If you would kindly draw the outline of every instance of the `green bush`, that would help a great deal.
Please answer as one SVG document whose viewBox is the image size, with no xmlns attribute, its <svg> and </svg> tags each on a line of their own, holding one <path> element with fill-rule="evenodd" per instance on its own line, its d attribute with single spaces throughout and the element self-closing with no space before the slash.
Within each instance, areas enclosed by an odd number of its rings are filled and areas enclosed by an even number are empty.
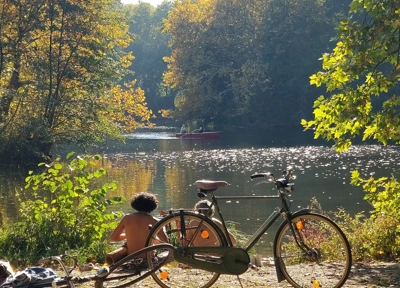
<svg viewBox="0 0 400 288">
<path fill-rule="evenodd" d="M 358 231 L 365 241 L 359 241 L 359 249 L 364 252 L 364 257 L 376 259 L 391 260 L 400 257 L 400 184 L 394 176 L 390 177 L 383 177 L 376 179 L 372 177 L 365 179 L 361 177 L 357 170 L 352 172 L 351 179 L 351 183 L 356 186 L 361 186 L 367 195 L 363 198 L 372 205 L 373 209 L 371 216 L 362 223 L 362 230 Z"/>
<path fill-rule="evenodd" d="M 391 261 L 400 257 L 400 219 L 392 214 L 379 214 L 373 213 L 369 218 L 363 213 L 359 213 L 352 215 L 344 211 L 344 209 L 338 209 L 337 211 L 329 212 L 324 211 L 316 199 L 312 198 L 310 207 L 314 212 L 327 215 L 337 223 L 343 231 L 348 239 L 352 249 L 353 261 L 369 261 L 374 260 Z"/>
<path fill-rule="evenodd" d="M 110 205 L 122 202 L 121 197 L 107 198 L 107 192 L 115 190 L 117 186 L 114 182 L 104 184 L 101 179 L 106 173 L 99 163 L 101 156 L 92 156 L 88 155 L 72 157 L 75 153 L 69 153 L 66 158 L 69 162 L 64 164 L 58 157 L 51 165 L 42 163 L 38 165 L 41 171 L 36 174 L 30 170 L 29 175 L 25 180 L 26 186 L 16 196 L 20 200 L 19 219 L 7 228 L 3 227 L 4 231 L 0 238 L 0 254 L 13 263 L 20 265 L 27 263 L 33 263 L 43 256 L 56 255 L 71 252 L 79 254 L 86 253 L 91 254 L 93 259 L 98 259 L 104 257 L 106 241 L 109 232 L 116 227 L 117 223 L 116 219 L 122 216 L 122 212 L 111 213 L 107 212 Z"/>
<path fill-rule="evenodd" d="M 347 213 L 343 210 L 339 210 L 335 214 L 352 247 L 352 254 L 355 261 L 368 261 L 375 260 L 390 261 L 400 257 L 400 235 L 398 232 L 400 225 L 400 219 L 394 217 L 389 215 L 381 215 L 367 218 L 363 213 L 359 213 L 354 216 Z"/>
<path fill-rule="evenodd" d="M 361 186 L 367 195 L 363 198 L 370 203 L 371 203 L 374 208 L 372 215 L 373 217 L 381 215 L 386 215 L 395 217 L 400 218 L 400 184 L 395 177 L 383 177 L 376 179 L 372 177 L 365 179 L 361 177 L 359 171 L 356 170 L 352 172 L 351 179 L 351 183 L 356 186 Z"/>
</svg>

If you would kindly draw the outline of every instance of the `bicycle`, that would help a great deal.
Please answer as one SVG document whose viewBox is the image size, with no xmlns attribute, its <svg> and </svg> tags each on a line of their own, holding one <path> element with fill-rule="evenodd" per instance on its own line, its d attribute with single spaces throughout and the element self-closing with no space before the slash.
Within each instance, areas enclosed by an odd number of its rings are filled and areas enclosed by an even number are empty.
<svg viewBox="0 0 400 288">
<path fill-rule="evenodd" d="M 215 211 L 222 223 L 222 229 L 206 216 L 186 209 L 173 209 L 152 228 L 146 242 L 147 247 L 162 241 L 157 236 L 160 232 L 165 234 L 168 238 L 168 242 L 174 246 L 174 261 L 165 266 L 158 272 L 152 274 L 153 279 L 162 287 L 169 288 L 183 285 L 182 279 L 188 281 L 190 287 L 198 286 L 204 288 L 212 286 L 221 274 L 239 275 L 247 271 L 250 265 L 249 251 L 280 216 L 284 219 L 276 231 L 273 243 L 273 256 L 278 282 L 285 280 L 295 287 L 332 288 L 342 287 L 349 275 L 352 261 L 351 250 L 348 240 L 340 228 L 330 219 L 325 216 L 311 212 L 307 207 L 291 213 L 289 196 L 294 190 L 294 178 L 293 171 L 290 167 L 282 172 L 282 177 L 276 178 L 272 173 L 258 173 L 251 175 L 251 179 L 264 178 L 261 183 L 274 182 L 278 194 L 262 196 L 215 196 L 215 191 L 229 184 L 224 181 L 199 180 L 194 183 L 198 189 L 198 195 L 201 199 L 211 195 L 211 207 L 215 206 Z M 282 206 L 277 208 L 256 231 L 242 248 L 233 246 L 231 240 L 228 236 L 228 230 L 218 204 L 218 200 L 245 200 L 269 200 L 274 199 L 281 200 Z M 161 277 L 161 273 L 168 274 L 168 278 Z M 172 269 L 179 267 L 183 269 Z M 200 247 L 197 243 L 202 243 Z"/>
<path fill-rule="evenodd" d="M 57 278 L 35 282 L 15 283 L 11 282 L 2 286 L 2 288 L 17 287 L 27 287 L 31 288 L 50 287 L 65 287 L 74 288 L 76 284 L 84 283 L 91 281 L 95 282 L 94 288 L 119 288 L 128 287 L 142 280 L 161 268 L 165 264 L 171 262 L 173 258 L 173 246 L 169 244 L 160 244 L 152 246 L 146 247 L 121 259 L 112 265 L 103 267 L 98 270 L 96 274 L 81 277 L 71 275 L 72 271 L 78 267 L 77 258 L 69 255 L 52 256 L 39 260 L 40 265 L 60 265 L 62 272 L 66 275 Z M 27 276 L 26 280 L 31 281 Z M 69 263 L 71 266 L 67 267 Z"/>
</svg>

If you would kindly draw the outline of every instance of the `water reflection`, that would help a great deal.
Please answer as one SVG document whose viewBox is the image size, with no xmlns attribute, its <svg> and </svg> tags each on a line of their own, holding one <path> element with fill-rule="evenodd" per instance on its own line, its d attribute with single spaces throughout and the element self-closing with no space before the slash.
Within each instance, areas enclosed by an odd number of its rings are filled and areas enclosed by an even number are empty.
<svg viewBox="0 0 400 288">
<path fill-rule="evenodd" d="M 129 169 L 124 174 L 124 179 L 141 179 L 141 168 L 152 172 L 152 181 L 145 181 L 149 184 L 145 190 L 157 193 L 160 201 L 160 209 L 166 210 L 172 207 L 191 209 L 197 200 L 197 189 L 192 185 L 197 179 L 226 180 L 230 185 L 217 191 L 217 195 L 262 195 L 274 193 L 272 186 L 265 185 L 255 186 L 255 183 L 248 178 L 254 172 L 279 172 L 289 165 L 293 166 L 297 173 L 296 188 L 292 196 L 293 202 L 293 210 L 309 205 L 311 198 L 315 196 L 325 210 L 335 210 L 339 207 L 343 207 L 349 212 L 354 213 L 362 211 L 368 211 L 371 207 L 362 199 L 364 195 L 360 188 L 349 185 L 351 171 L 358 168 L 365 177 L 371 174 L 380 175 L 388 174 L 387 170 L 394 170 L 394 166 L 398 166 L 398 156 L 397 149 L 393 147 L 367 146 L 355 146 L 346 153 L 340 155 L 326 147 L 308 147 L 245 149 L 220 149 L 187 151 L 157 152 L 146 154 L 142 152 L 126 153 L 117 157 L 121 167 L 129 167 L 131 162 L 140 163 L 136 169 L 133 176 Z M 244 200 L 223 203 L 222 208 L 225 219 L 235 222 L 237 229 L 249 234 L 253 233 L 256 229 L 279 203 L 272 201 L 254 201 Z M 268 237 L 264 237 L 262 249 L 268 249 L 272 236 L 270 232 Z M 123 191 L 126 196 L 140 191 L 132 187 Z M 113 162 L 113 156 L 109 154 L 109 160 Z M 130 207 L 126 207 L 126 211 L 130 211 Z"/>
<path fill-rule="evenodd" d="M 124 136 L 131 140 L 134 139 L 175 139 L 175 133 L 174 133 L 170 131 L 159 131 L 155 132 L 149 131 L 147 132 L 138 132 L 134 133 L 124 134 Z"/>
<path fill-rule="evenodd" d="M 365 177 L 371 174 L 387 174 L 386 170 L 398 165 L 394 157 L 397 153 L 397 149 L 388 147 L 384 148 L 377 146 L 355 146 L 346 153 L 340 155 L 326 147 L 309 147 L 285 148 L 238 149 L 223 149 L 145 153 L 141 152 L 117 154 L 107 154 L 106 159 L 111 162 L 110 178 L 116 178 L 123 188 L 118 192 L 127 195 L 143 190 L 153 191 L 165 198 L 164 210 L 170 206 L 179 207 L 191 207 L 196 200 L 196 189 L 191 185 L 198 179 L 226 180 L 230 183 L 229 188 L 220 189 L 217 193 L 238 195 L 261 194 L 268 193 L 272 187 L 264 187 L 264 192 L 260 186 L 255 187 L 253 182 L 248 179 L 253 172 L 279 172 L 289 165 L 293 166 L 298 175 L 293 200 L 301 206 L 307 205 L 310 198 L 316 196 L 325 207 L 332 209 L 341 206 L 352 212 L 358 212 L 370 207 L 362 200 L 363 194 L 358 187 L 353 187 L 349 185 L 351 171 L 358 168 Z M 374 160 L 374 158 L 385 159 L 381 161 Z"/>
<path fill-rule="evenodd" d="M 296 142 L 298 146 L 273 146 L 280 141 L 267 139 L 262 142 L 259 137 L 254 139 L 234 136 L 241 140 L 235 145 L 230 135 L 224 135 L 221 139 L 209 141 L 176 139 L 171 131 L 160 133 L 144 133 L 130 137 L 125 144 L 110 142 L 105 145 L 93 147 L 89 153 L 100 153 L 104 155 L 103 164 L 107 171 L 107 181 L 117 181 L 118 187 L 114 195 L 123 195 L 128 199 L 135 193 L 142 191 L 149 191 L 157 194 L 160 202 L 159 209 L 166 210 L 173 207 L 191 209 L 198 200 L 197 191 L 193 184 L 197 179 L 224 180 L 231 185 L 216 191 L 216 195 L 265 195 L 274 193 L 272 185 L 255 185 L 255 181 L 250 181 L 250 175 L 256 172 L 269 172 L 278 173 L 289 165 L 293 166 L 297 177 L 295 190 L 292 195 L 293 210 L 309 205 L 311 198 L 315 196 L 325 210 L 335 210 L 341 206 L 351 213 L 370 210 L 370 205 L 363 200 L 364 194 L 362 190 L 349 184 L 351 171 L 358 168 L 364 177 L 396 174 L 400 161 L 397 146 L 382 147 L 377 145 L 353 146 L 347 153 L 339 154 L 328 147 L 300 145 L 303 141 L 296 139 L 286 143 Z M 220 203 L 225 220 L 233 221 L 238 229 L 251 235 L 279 203 L 275 201 L 258 201 L 243 200 Z M 6 169 L 0 172 L 0 190 L 1 196 L 0 213 L 10 219 L 15 219 L 16 211 L 13 189 L 23 182 L 22 172 L 14 174 Z M 263 240 L 262 250 L 270 249 L 270 244 L 273 230 Z M 126 203 L 119 208 L 127 212 L 131 211 L 130 204 Z M 64 149 L 55 152 L 62 154 Z M 247 145 L 244 144 L 243 139 L 247 139 Z"/>
<path fill-rule="evenodd" d="M 24 187 L 24 180 L 27 174 L 27 170 L 21 167 L 17 166 L 9 167 L 0 165 L 0 223 L 6 223 L 10 221 L 12 222 L 16 218 L 18 214 L 17 209 L 16 192 L 17 192 Z"/>
</svg>

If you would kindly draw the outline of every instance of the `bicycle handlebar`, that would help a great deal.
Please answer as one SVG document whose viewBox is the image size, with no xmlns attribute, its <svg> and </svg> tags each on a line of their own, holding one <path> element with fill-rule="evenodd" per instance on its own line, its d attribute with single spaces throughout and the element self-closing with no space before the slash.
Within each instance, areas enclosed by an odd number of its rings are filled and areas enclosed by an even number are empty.
<svg viewBox="0 0 400 288">
<path fill-rule="evenodd" d="M 294 189 L 294 183 L 290 182 L 295 179 L 295 176 L 293 175 L 293 171 L 292 167 L 289 167 L 282 171 L 282 178 L 277 179 L 274 175 L 274 174 L 268 172 L 266 173 L 256 173 L 250 176 L 251 180 L 252 179 L 264 177 L 262 178 L 269 178 L 275 184 L 277 189 L 280 190 L 284 189 L 287 192 L 292 192 Z"/>
</svg>

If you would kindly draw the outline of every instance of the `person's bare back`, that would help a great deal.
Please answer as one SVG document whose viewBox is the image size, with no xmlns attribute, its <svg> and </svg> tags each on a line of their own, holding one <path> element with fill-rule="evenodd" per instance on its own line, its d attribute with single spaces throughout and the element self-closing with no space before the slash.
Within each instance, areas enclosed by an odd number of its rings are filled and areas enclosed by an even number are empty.
<svg viewBox="0 0 400 288">
<path fill-rule="evenodd" d="M 114 231 L 110 237 L 110 241 L 115 242 L 126 240 L 127 248 L 127 253 L 130 254 L 135 252 L 145 247 L 145 243 L 149 232 L 152 226 L 153 226 L 157 223 L 157 219 L 147 213 L 147 212 L 142 211 L 138 212 L 135 212 L 124 216 L 118 226 Z"/>
<path fill-rule="evenodd" d="M 147 237 L 152 226 L 156 224 L 158 220 L 149 214 L 156 209 L 158 204 L 158 201 L 155 195 L 150 193 L 141 192 L 133 196 L 130 203 L 133 209 L 137 211 L 124 216 L 116 228 L 112 233 L 110 237 L 110 242 L 119 242 L 124 240 L 126 241 L 127 255 L 131 254 L 145 247 Z M 159 236 L 163 238 L 167 238 L 163 235 Z"/>
</svg>

